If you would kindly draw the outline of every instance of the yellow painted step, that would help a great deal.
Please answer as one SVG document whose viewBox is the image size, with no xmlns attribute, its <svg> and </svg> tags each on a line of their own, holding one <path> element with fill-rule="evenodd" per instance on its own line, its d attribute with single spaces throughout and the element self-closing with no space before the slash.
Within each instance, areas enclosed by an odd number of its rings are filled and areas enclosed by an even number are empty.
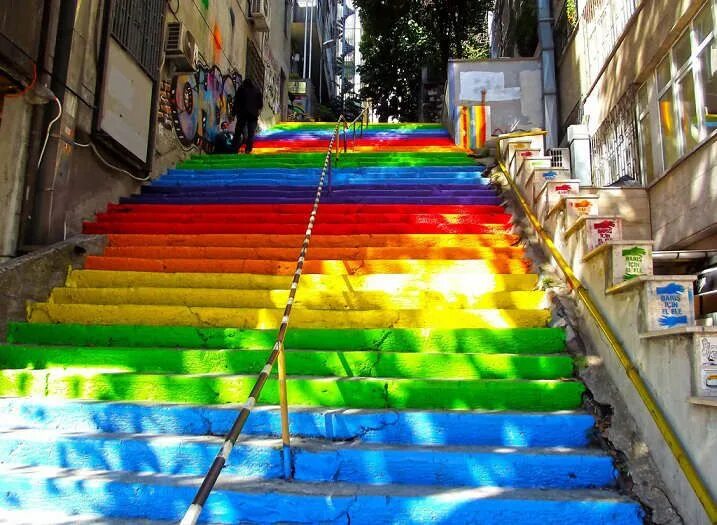
<svg viewBox="0 0 717 525">
<path fill-rule="evenodd" d="M 73 323 L 77 324 L 167 326 L 218 327 L 273 329 L 279 326 L 284 309 L 218 308 L 175 306 L 70 304 L 33 303 L 28 306 L 28 320 L 32 323 Z M 338 311 L 334 310 L 311 310 L 296 308 L 292 311 L 291 326 L 295 328 L 433 328 L 437 329 L 480 328 L 545 327 L 551 315 L 547 310 L 451 309 Z"/>
<path fill-rule="evenodd" d="M 383 291 L 389 293 L 430 289 L 436 291 L 448 291 L 458 289 L 467 294 L 477 294 L 504 291 L 532 291 L 537 285 L 537 274 L 494 274 L 477 277 L 460 273 L 442 273 L 417 276 L 409 274 L 338 275 L 307 274 L 302 276 L 299 289 L 343 291 Z M 220 273 L 169 273 L 90 270 L 71 270 L 66 281 L 68 287 L 110 288 L 131 287 L 243 289 L 255 289 L 274 290 L 289 289 L 293 275 L 238 274 Z"/>
<path fill-rule="evenodd" d="M 491 292 L 478 294 L 463 293 L 461 288 L 438 291 L 403 291 L 398 293 L 351 291 L 345 289 L 327 290 L 314 290 L 309 287 L 300 287 L 297 292 L 295 306 L 317 310 L 342 309 L 369 310 L 374 309 L 422 309 L 426 308 L 483 309 L 537 309 L 543 307 L 544 293 L 539 291 Z M 284 308 L 288 297 L 288 290 L 211 289 L 163 288 L 56 288 L 51 294 L 49 302 L 64 304 L 87 304 L 110 305 L 128 304 L 169 305 L 234 308 Z"/>
</svg>

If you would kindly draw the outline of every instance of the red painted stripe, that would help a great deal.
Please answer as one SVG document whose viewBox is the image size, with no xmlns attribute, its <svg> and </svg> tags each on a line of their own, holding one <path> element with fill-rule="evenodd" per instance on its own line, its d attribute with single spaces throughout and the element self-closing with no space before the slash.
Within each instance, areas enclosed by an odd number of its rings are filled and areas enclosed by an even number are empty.
<svg viewBox="0 0 717 525">
<path fill-rule="evenodd" d="M 305 232 L 306 225 L 302 224 L 248 223 L 169 223 L 158 222 L 144 223 L 129 223 L 115 222 L 89 223 L 85 222 L 83 229 L 85 234 L 129 233 L 185 234 L 241 234 L 296 234 Z M 327 235 L 381 234 L 420 234 L 441 233 L 452 234 L 469 233 L 473 234 L 486 233 L 508 233 L 510 229 L 506 224 L 414 224 L 386 223 L 328 224 L 324 223 L 316 225 L 313 233 Z"/>
<path fill-rule="evenodd" d="M 97 222 L 154 222 L 195 223 L 218 222 L 235 223 L 233 222 L 252 223 L 266 219 L 272 223 L 306 225 L 309 215 L 308 211 L 304 213 L 267 214 L 247 213 L 217 213 L 213 214 L 195 213 L 167 213 L 159 215 L 150 212 L 114 213 L 98 213 L 96 217 Z M 349 214 L 329 213 L 320 209 L 318 216 L 320 223 L 387 223 L 448 225 L 453 224 L 509 224 L 512 218 L 510 214 L 412 214 L 382 213 L 367 214 L 359 213 Z"/>
</svg>

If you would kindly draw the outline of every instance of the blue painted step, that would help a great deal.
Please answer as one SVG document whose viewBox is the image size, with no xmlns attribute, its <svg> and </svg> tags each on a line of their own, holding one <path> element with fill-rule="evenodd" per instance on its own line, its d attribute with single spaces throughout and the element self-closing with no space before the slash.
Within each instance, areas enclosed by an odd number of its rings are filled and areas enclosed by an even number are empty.
<svg viewBox="0 0 717 525">
<path fill-rule="evenodd" d="M 332 440 L 360 440 L 364 443 L 525 447 L 583 447 L 589 445 L 594 423 L 592 415 L 577 413 L 546 414 L 415 411 L 310 409 L 292 408 L 290 415 L 291 433 L 296 436 Z M 1 428 L 29 428 L 55 430 L 64 432 L 133 433 L 199 435 L 225 435 L 236 417 L 238 409 L 230 407 L 88 402 L 56 400 L 36 400 L 28 398 L 0 398 L 0 411 L 3 415 Z M 278 407 L 255 407 L 243 430 L 246 435 L 280 436 L 280 421 Z"/>
<path fill-rule="evenodd" d="M 418 486 L 388 487 L 336 483 L 320 484 L 273 482 L 249 482 L 222 475 L 200 518 L 205 523 L 247 523 L 262 524 L 289 523 L 373 525 L 384 524 L 447 524 L 504 525 L 509 523 L 551 525 L 638 525 L 642 523 L 642 511 L 635 502 L 603 491 L 540 491 L 490 488 L 457 490 Z M 0 506 L 5 508 L 61 511 L 69 514 L 92 513 L 112 518 L 170 520 L 177 521 L 191 501 L 200 478 L 192 478 L 124 473 L 77 471 L 0 466 Z"/>
<path fill-rule="evenodd" d="M 311 482 L 335 481 L 370 484 L 406 484 L 452 486 L 495 486 L 519 488 L 564 489 L 611 487 L 616 482 L 611 456 L 587 449 L 519 449 L 479 447 L 432 447 L 365 444 L 358 442 L 332 442 L 295 438 L 292 447 L 296 480 Z M 89 434 L 44 432 L 40 433 L 33 429 L 0 431 L 0 457 L 5 464 L 83 469 L 143 472 L 172 475 L 201 475 L 206 472 L 223 440 L 217 437 L 134 434 Z M 283 475 L 281 447 L 279 439 L 251 437 L 238 441 L 224 469 L 223 474 L 250 478 L 279 479 Z"/>
</svg>

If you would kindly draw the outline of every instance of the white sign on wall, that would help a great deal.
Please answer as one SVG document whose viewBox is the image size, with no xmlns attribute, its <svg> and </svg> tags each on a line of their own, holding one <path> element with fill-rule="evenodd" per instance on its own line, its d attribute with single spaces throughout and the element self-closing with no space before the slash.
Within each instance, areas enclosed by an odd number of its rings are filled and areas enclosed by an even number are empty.
<svg viewBox="0 0 717 525">
<path fill-rule="evenodd" d="M 503 72 L 470 71 L 460 73 L 459 90 L 459 100 L 464 101 L 482 101 L 485 93 L 485 102 L 492 102 L 516 100 L 520 100 L 521 96 L 521 91 L 520 87 L 505 87 L 505 80 Z"/>
<path fill-rule="evenodd" d="M 717 396 L 717 335 L 711 335 L 700 336 L 695 338 L 695 345 L 696 357 L 695 362 L 697 369 L 697 377 L 698 381 L 697 394 L 703 396 Z"/>
</svg>

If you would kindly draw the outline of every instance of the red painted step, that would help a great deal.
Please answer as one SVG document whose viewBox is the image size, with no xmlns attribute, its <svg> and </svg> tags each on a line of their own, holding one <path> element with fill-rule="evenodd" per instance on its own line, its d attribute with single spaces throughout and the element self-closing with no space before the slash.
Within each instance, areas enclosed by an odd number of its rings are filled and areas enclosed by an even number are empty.
<svg viewBox="0 0 717 525">
<path fill-rule="evenodd" d="M 113 221 L 113 222 L 83 223 L 83 232 L 87 234 L 133 233 L 140 234 L 253 234 L 296 234 L 305 232 L 307 224 L 255 223 L 231 223 L 213 222 L 191 223 L 161 222 L 128 222 Z M 343 224 L 317 223 L 314 230 L 314 235 L 397 234 L 430 234 L 434 233 L 455 234 L 474 234 L 507 233 L 511 232 L 511 226 L 506 224 L 417 224 L 395 223 L 349 223 Z"/>
<path fill-rule="evenodd" d="M 205 214 L 200 212 L 196 213 L 167 213 L 159 215 L 151 212 L 133 212 L 131 213 L 98 213 L 95 220 L 100 223 L 149 223 L 155 221 L 179 223 L 204 223 L 208 222 L 239 223 L 255 222 L 264 218 L 273 223 L 306 225 L 310 213 L 259 214 L 255 213 L 223 213 Z M 331 213 L 321 209 L 317 214 L 321 223 L 374 223 L 432 224 L 439 225 L 464 224 L 510 224 L 513 216 L 505 213 L 499 214 L 420 214 L 374 213 L 370 214 L 358 213 L 353 214 L 337 213 Z"/>
</svg>

